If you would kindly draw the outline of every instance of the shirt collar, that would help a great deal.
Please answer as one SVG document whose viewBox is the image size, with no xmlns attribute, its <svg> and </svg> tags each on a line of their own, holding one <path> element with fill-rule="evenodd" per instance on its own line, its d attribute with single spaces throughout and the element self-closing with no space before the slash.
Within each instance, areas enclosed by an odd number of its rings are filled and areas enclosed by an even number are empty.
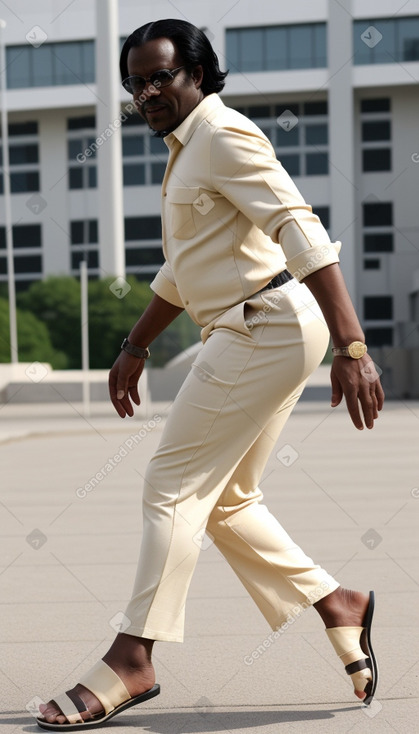
<svg viewBox="0 0 419 734">
<path fill-rule="evenodd" d="M 190 113 L 176 129 L 164 137 L 164 141 L 169 148 L 173 145 L 175 137 L 183 146 L 187 144 L 199 124 L 213 111 L 224 105 L 217 93 L 212 93 L 204 98 Z"/>
</svg>

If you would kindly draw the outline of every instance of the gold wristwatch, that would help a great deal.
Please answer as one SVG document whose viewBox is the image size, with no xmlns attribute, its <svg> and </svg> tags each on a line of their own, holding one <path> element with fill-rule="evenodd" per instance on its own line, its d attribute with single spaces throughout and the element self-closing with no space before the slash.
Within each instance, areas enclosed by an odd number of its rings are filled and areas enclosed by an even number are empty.
<svg viewBox="0 0 419 734">
<path fill-rule="evenodd" d="M 354 359 L 359 359 L 364 356 L 367 351 L 367 347 L 365 343 L 358 341 L 354 341 L 346 347 L 336 347 L 332 348 L 333 354 L 337 356 L 343 356 L 350 357 Z"/>
</svg>

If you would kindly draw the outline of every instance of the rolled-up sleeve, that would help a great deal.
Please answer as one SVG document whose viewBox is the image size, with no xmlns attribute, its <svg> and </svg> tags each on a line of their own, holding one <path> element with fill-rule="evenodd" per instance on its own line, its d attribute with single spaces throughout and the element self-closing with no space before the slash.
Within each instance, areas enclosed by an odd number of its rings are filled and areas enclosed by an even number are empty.
<svg viewBox="0 0 419 734">
<path fill-rule="evenodd" d="M 166 261 L 162 266 L 151 283 L 150 288 L 159 296 L 173 305 L 184 309 L 184 305 L 178 291 L 171 267 Z"/>
<path fill-rule="evenodd" d="M 272 239 L 282 247 L 290 272 L 300 281 L 312 272 L 339 261 L 340 242 L 332 242 L 319 219 L 312 211 L 311 206 L 307 204 L 291 178 L 277 159 L 273 148 L 269 141 L 261 135 L 231 128 L 220 128 L 213 135 L 211 151 L 211 174 L 213 187 L 229 200 L 253 223 Z"/>
</svg>

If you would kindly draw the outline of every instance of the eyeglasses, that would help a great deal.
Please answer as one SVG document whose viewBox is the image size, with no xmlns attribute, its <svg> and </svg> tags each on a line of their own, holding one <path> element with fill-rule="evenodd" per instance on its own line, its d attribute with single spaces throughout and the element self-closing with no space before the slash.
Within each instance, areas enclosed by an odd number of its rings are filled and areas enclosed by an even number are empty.
<svg viewBox="0 0 419 734">
<path fill-rule="evenodd" d="M 183 65 L 172 70 L 165 69 L 154 72 L 149 79 L 135 75 L 128 77 L 122 81 L 122 85 L 126 91 L 133 95 L 141 94 L 144 90 L 148 82 L 158 89 L 171 85 L 174 80 L 175 76 L 181 69 L 185 68 Z"/>
</svg>

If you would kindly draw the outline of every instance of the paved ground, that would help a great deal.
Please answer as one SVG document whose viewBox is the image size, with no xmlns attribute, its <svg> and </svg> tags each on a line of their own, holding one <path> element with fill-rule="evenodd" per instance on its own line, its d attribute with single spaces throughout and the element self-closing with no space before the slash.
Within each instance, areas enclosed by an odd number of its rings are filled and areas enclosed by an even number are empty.
<svg viewBox="0 0 419 734">
<path fill-rule="evenodd" d="M 269 462 L 262 485 L 268 505 L 303 548 L 348 587 L 376 590 L 378 604 L 373 638 L 382 669 L 376 707 L 370 711 L 356 703 L 343 668 L 327 640 L 316 612 L 310 609 L 272 645 L 262 647 L 271 630 L 213 544 L 205 544 L 189 594 L 185 644 L 161 643 L 155 646 L 155 662 L 163 695 L 117 718 L 114 725 L 117 732 L 149 732 L 159 734 L 271 734 L 295 732 L 404 734 L 417 731 L 419 654 L 417 628 L 419 535 L 417 528 L 419 509 L 419 403 L 389 403 L 373 432 L 354 430 L 343 408 L 333 411 L 325 404 L 301 403 L 291 418 Z M 2 532 L 0 563 L 1 636 L 0 653 L 2 732 L 40 731 L 25 708 L 36 697 L 45 700 L 71 686 L 108 648 L 131 591 L 139 543 L 141 486 L 144 469 L 160 438 L 166 405 L 148 405 L 148 414 L 122 422 L 108 405 L 95 405 L 95 415 L 83 419 L 81 406 L 5 406 L 0 409 L 1 522 Z M 100 472 L 101 479 L 93 486 L 91 479 Z"/>
</svg>

